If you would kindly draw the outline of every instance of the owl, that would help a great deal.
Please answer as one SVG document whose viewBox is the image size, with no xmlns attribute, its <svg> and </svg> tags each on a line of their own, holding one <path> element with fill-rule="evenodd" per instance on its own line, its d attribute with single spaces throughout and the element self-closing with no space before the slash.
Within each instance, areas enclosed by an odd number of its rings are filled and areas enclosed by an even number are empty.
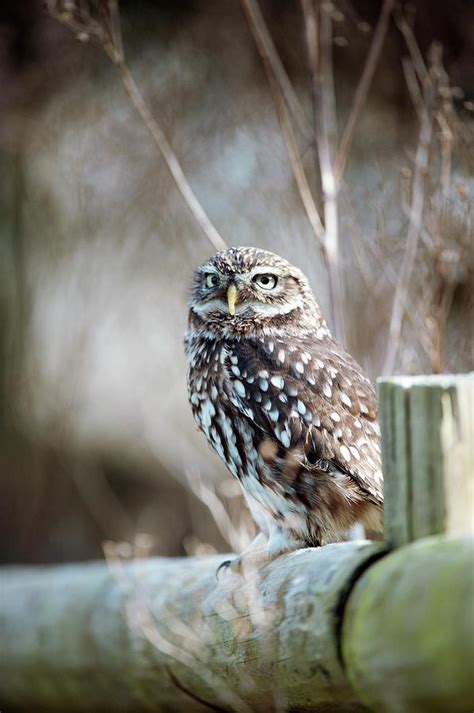
<svg viewBox="0 0 474 713">
<path fill-rule="evenodd" d="M 217 253 L 195 271 L 185 343 L 188 362 L 187 378 L 189 398 L 195 420 L 210 444 L 243 488 L 244 497 L 261 532 L 258 539 L 269 559 L 297 548 L 344 540 L 353 524 L 360 523 L 376 532 L 382 529 L 383 484 L 380 457 L 380 438 L 374 388 L 357 363 L 331 335 L 305 275 L 289 262 L 274 253 L 251 247 L 234 247 Z"/>
</svg>

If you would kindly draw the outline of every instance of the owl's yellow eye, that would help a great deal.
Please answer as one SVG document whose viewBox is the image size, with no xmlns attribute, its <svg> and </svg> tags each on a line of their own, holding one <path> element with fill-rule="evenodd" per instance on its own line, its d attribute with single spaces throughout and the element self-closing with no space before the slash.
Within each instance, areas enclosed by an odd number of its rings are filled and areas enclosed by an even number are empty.
<svg viewBox="0 0 474 713">
<path fill-rule="evenodd" d="M 257 274 L 252 280 L 261 288 L 265 290 L 270 290 L 274 289 L 277 284 L 277 276 L 270 274 Z"/>
<path fill-rule="evenodd" d="M 218 275 L 214 273 L 210 273 L 205 276 L 205 284 L 206 288 L 211 289 L 217 286 L 218 282 Z"/>
</svg>

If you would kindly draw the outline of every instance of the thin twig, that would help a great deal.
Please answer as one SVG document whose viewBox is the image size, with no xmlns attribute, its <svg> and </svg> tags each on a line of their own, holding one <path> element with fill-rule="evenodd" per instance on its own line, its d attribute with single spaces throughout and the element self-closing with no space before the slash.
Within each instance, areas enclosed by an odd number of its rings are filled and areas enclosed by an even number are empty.
<svg viewBox="0 0 474 713">
<path fill-rule="evenodd" d="M 382 7 L 361 77 L 359 81 L 349 115 L 343 133 L 337 154 L 335 166 L 335 174 L 337 182 L 339 183 L 344 173 L 357 121 L 365 103 L 379 59 L 386 35 L 395 0 L 385 0 Z"/>
<path fill-rule="evenodd" d="M 321 248 L 323 259 L 326 263 L 326 253 L 324 240 L 325 232 L 319 213 L 314 201 L 308 182 L 292 127 L 287 109 L 288 93 L 285 89 L 286 84 L 282 80 L 282 76 L 280 70 L 281 64 L 259 8 L 258 3 L 254 0 L 241 0 L 242 6 L 248 21 L 250 29 L 261 54 L 284 138 L 298 190 L 310 224 Z M 272 51 L 268 52 L 264 49 L 271 43 Z M 267 38 L 265 44 L 263 38 Z"/>
<path fill-rule="evenodd" d="M 413 31 L 402 12 L 399 10 L 394 15 L 395 21 L 404 39 L 408 49 L 412 63 L 417 75 L 420 86 L 426 86 L 430 79 L 428 71 Z"/>
<path fill-rule="evenodd" d="M 226 249 L 226 244 L 208 217 L 196 196 L 183 172 L 180 164 L 176 156 L 159 125 L 152 115 L 140 92 L 126 63 L 122 62 L 118 66 L 122 80 L 125 88 L 134 106 L 140 115 L 160 150 L 181 194 L 192 214 L 211 243 L 218 250 Z"/>
<path fill-rule="evenodd" d="M 335 99 L 332 58 L 332 29 L 331 6 L 325 2 L 318 3 L 318 14 L 312 0 L 302 0 L 302 6 L 305 23 L 306 40 L 310 71 L 319 164 L 324 206 L 325 241 L 332 322 L 336 337 L 344 342 L 344 323 L 342 285 L 339 266 L 338 214 L 337 197 L 338 189 L 334 172 L 334 157 L 337 141 Z"/>
<path fill-rule="evenodd" d="M 431 110 L 432 106 L 433 89 L 429 76 L 424 88 L 424 103 L 420 119 L 419 139 L 414 164 L 409 221 L 409 225 L 404 255 L 392 307 L 387 348 L 382 373 L 387 374 L 393 373 L 400 345 L 401 332 L 405 313 L 405 306 L 408 302 L 407 295 L 416 258 L 419 239 L 421 231 L 425 199 L 424 184 L 428 168 L 429 154 L 433 131 Z"/>
<path fill-rule="evenodd" d="M 158 122 L 153 116 L 140 91 L 129 69 L 124 56 L 119 8 L 117 0 L 102 0 L 98 3 L 97 8 L 101 21 L 95 20 L 91 15 L 87 6 L 80 2 L 67 4 L 57 0 L 48 0 L 48 9 L 50 14 L 84 40 L 93 39 L 107 54 L 118 69 L 125 89 L 134 107 L 143 121 L 160 151 L 187 206 L 202 230 L 215 249 L 222 250 L 227 247 L 225 242 L 207 215 L 191 187 L 171 146 Z"/>
<path fill-rule="evenodd" d="M 255 40 L 257 48 L 264 62 L 270 65 L 275 76 L 276 81 L 294 118 L 299 129 L 307 141 L 313 142 L 315 138 L 314 132 L 311 124 L 307 118 L 279 56 L 267 27 L 259 6 L 257 0 L 241 0 L 241 5 Z"/>
</svg>

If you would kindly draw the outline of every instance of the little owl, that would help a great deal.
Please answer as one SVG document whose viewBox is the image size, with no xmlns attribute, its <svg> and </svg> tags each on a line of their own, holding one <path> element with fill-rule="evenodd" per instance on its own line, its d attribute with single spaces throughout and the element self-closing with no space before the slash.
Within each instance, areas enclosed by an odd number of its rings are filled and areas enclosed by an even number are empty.
<svg viewBox="0 0 474 713">
<path fill-rule="evenodd" d="M 247 504 L 262 534 L 256 539 L 264 546 L 265 557 L 273 558 L 289 550 L 345 539 L 348 531 L 355 523 L 361 523 L 372 530 L 381 531 L 383 495 L 375 390 L 356 362 L 331 335 L 307 280 L 301 271 L 276 254 L 252 247 L 235 247 L 215 254 L 195 272 L 185 344 L 188 360 L 188 390 L 194 417 L 210 444 L 241 484 Z"/>
</svg>

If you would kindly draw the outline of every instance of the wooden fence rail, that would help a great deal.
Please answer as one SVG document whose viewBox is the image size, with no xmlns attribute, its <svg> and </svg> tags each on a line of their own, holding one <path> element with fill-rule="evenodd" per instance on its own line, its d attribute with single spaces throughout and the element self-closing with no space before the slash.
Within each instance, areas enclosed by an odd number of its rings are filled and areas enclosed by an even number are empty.
<svg viewBox="0 0 474 713">
<path fill-rule="evenodd" d="M 215 571 L 220 558 L 158 559 L 37 568 L 7 568 L 0 575 L 0 710 L 5 711 L 208 711 L 315 711 L 341 713 L 372 711 L 383 713 L 470 713 L 474 708 L 474 550 L 472 537 L 444 534 L 452 528 L 456 499 L 450 496 L 451 477 L 468 499 L 472 471 L 472 421 L 471 380 L 459 388 L 430 381 L 438 396 L 421 399 L 429 411 L 431 427 L 425 425 L 407 439 L 398 434 L 414 433 L 413 410 L 405 403 L 422 384 L 402 382 L 403 398 L 393 396 L 400 384 L 395 380 L 381 384 L 384 459 L 388 487 L 387 530 L 389 543 L 402 545 L 392 552 L 387 544 L 350 542 L 296 552 L 280 558 L 244 580 L 231 574 L 216 581 Z M 422 535 L 432 535 L 416 541 L 417 504 L 427 510 L 417 478 L 424 484 L 429 474 L 439 486 L 428 483 L 427 501 L 435 500 L 438 515 L 424 520 Z M 446 466 L 453 451 L 462 463 L 454 469 Z M 400 504 L 411 512 L 400 528 Z M 435 459 L 416 437 L 432 443 Z M 463 515 L 463 526 L 468 534 L 472 521 Z M 414 494 L 418 495 L 400 500 L 400 492 Z M 428 415 L 420 406 L 416 419 Z M 392 398 L 403 404 L 400 413 Z M 462 499 L 462 513 L 470 513 Z"/>
</svg>

